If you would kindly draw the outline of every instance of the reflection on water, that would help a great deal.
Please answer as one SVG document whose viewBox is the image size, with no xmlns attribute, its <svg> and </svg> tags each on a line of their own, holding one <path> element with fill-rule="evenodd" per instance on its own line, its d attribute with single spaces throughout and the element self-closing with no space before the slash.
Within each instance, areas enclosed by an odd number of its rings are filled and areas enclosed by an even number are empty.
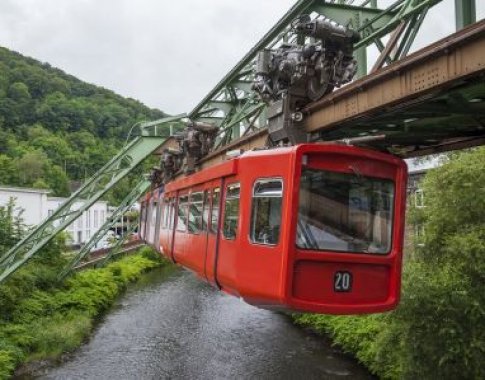
<svg viewBox="0 0 485 380">
<path fill-rule="evenodd" d="M 91 340 L 59 367 L 49 369 L 38 375 L 45 379 L 230 379 L 369 379 L 373 378 L 362 367 L 335 350 L 323 339 L 293 326 L 286 316 L 252 307 L 235 298 L 216 291 L 187 272 L 165 269 L 152 272 L 130 288 L 96 330 Z"/>
</svg>

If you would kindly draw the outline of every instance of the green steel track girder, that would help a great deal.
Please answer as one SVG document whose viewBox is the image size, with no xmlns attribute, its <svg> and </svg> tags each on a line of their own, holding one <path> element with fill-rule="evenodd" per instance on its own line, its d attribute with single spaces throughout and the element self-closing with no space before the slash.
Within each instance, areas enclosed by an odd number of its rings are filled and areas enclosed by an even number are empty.
<svg viewBox="0 0 485 380">
<path fill-rule="evenodd" d="M 150 136 L 157 137 L 162 137 L 167 138 L 174 135 L 178 131 L 185 129 L 186 125 L 183 120 L 187 117 L 186 113 L 167 117 L 153 121 L 140 123 L 139 127 L 141 136 L 150 137 Z"/>
<path fill-rule="evenodd" d="M 107 264 L 107 263 L 113 256 L 117 254 L 122 246 L 135 231 L 137 227 L 137 225 L 135 224 L 131 224 L 127 230 L 125 235 L 121 236 L 119 240 L 117 240 L 115 244 L 110 248 L 109 252 L 101 262 L 98 266 L 103 266 Z"/>
<path fill-rule="evenodd" d="M 48 218 L 7 252 L 0 257 L 0 283 L 8 277 L 35 255 L 60 232 L 72 223 L 85 211 L 131 171 L 163 144 L 165 137 L 150 137 L 146 136 L 136 138 L 124 147 L 122 151 L 118 154 L 102 168 Z"/>
<path fill-rule="evenodd" d="M 377 0 L 363 0 L 359 2 L 352 0 L 299 0 L 273 27 L 188 115 L 191 120 L 213 123 L 221 129 L 217 139 L 216 149 L 232 142 L 251 130 L 266 127 L 265 109 L 266 105 L 256 96 L 251 88 L 253 77 L 252 69 L 258 52 L 264 49 L 276 47 L 285 42 L 294 42 L 297 38 L 291 28 L 291 22 L 300 15 L 308 14 L 314 17 L 327 17 L 343 25 L 350 26 L 361 33 L 363 37 L 354 47 L 355 51 L 354 55 L 358 63 L 358 78 L 367 74 L 367 60 L 366 47 L 375 44 L 381 53 L 378 61 L 374 66 L 374 70 L 393 62 L 407 55 L 429 8 L 443 0 L 397 0 L 386 9 L 377 9 Z M 391 34 L 391 43 L 384 44 L 381 39 Z M 258 110 L 257 123 L 253 117 L 254 108 Z M 244 118 L 245 109 L 248 113 Z M 241 134 L 241 126 L 244 130 Z"/>
<path fill-rule="evenodd" d="M 79 263 L 85 256 L 89 254 L 96 245 L 107 233 L 123 216 L 131 207 L 151 186 L 151 182 L 146 179 L 142 179 L 125 198 L 118 207 L 106 221 L 103 225 L 80 250 L 75 255 L 69 263 L 63 270 L 60 275 L 61 279 L 68 275 Z"/>
</svg>

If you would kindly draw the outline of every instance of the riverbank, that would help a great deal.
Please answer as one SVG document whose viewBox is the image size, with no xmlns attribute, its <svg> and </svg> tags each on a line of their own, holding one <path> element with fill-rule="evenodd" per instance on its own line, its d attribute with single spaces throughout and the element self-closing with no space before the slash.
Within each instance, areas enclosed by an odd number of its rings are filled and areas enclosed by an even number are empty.
<svg viewBox="0 0 485 380">
<path fill-rule="evenodd" d="M 139 278 L 141 274 L 153 268 L 168 265 L 149 249 L 143 248 L 136 254 L 123 258 L 108 265 L 104 268 L 87 270 L 74 274 L 61 285 L 44 290 L 39 285 L 24 298 L 20 298 L 17 294 L 9 294 L 17 301 L 0 321 L 0 379 L 8 378 L 16 368 L 24 364 L 44 360 L 54 360 L 66 352 L 72 351 L 83 343 L 93 329 L 96 319 L 108 309 L 129 283 Z M 16 291 L 15 283 L 11 283 L 7 290 L 11 293 Z"/>
</svg>

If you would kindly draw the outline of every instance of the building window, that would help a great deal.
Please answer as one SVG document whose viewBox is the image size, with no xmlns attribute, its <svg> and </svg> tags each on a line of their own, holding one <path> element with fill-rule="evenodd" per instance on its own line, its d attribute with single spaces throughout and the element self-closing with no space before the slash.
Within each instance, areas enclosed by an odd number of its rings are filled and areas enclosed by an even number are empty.
<svg viewBox="0 0 485 380">
<path fill-rule="evenodd" d="M 94 228 L 98 228 L 98 211 L 96 210 L 94 210 Z"/>
<path fill-rule="evenodd" d="M 48 211 L 48 217 L 50 217 L 54 214 L 54 210 L 50 209 Z"/>
<path fill-rule="evenodd" d="M 281 221 L 283 182 L 281 179 L 263 179 L 256 182 L 253 189 L 253 195 L 250 234 L 251 240 L 253 243 L 274 245 L 278 244 L 280 231 Z"/>
<path fill-rule="evenodd" d="M 80 244 L 82 243 L 82 231 L 78 231 L 77 236 L 77 243 Z"/>
<path fill-rule="evenodd" d="M 83 225 L 83 214 L 80 214 L 77 220 L 77 225 L 78 229 L 82 229 Z"/>
<path fill-rule="evenodd" d="M 100 224 L 103 225 L 105 221 L 105 211 L 103 210 L 101 210 L 101 217 Z"/>
<path fill-rule="evenodd" d="M 237 234 L 239 211 L 240 183 L 238 183 L 227 185 L 226 191 L 225 202 L 224 217 L 223 230 L 223 234 L 226 239 L 235 239 Z"/>
<path fill-rule="evenodd" d="M 415 205 L 418 209 L 419 208 L 425 207 L 424 197 L 424 193 L 423 190 L 419 189 L 417 189 L 415 193 Z"/>
</svg>

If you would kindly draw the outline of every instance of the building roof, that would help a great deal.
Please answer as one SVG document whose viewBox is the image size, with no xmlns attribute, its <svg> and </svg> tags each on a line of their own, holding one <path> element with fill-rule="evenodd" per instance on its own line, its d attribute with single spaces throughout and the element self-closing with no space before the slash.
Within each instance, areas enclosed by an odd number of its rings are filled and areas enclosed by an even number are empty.
<svg viewBox="0 0 485 380">
<path fill-rule="evenodd" d="M 50 190 L 42 189 L 26 188 L 14 187 L 4 186 L 0 186 L 0 191 L 11 192 L 29 193 L 48 194 L 52 192 Z"/>
</svg>

